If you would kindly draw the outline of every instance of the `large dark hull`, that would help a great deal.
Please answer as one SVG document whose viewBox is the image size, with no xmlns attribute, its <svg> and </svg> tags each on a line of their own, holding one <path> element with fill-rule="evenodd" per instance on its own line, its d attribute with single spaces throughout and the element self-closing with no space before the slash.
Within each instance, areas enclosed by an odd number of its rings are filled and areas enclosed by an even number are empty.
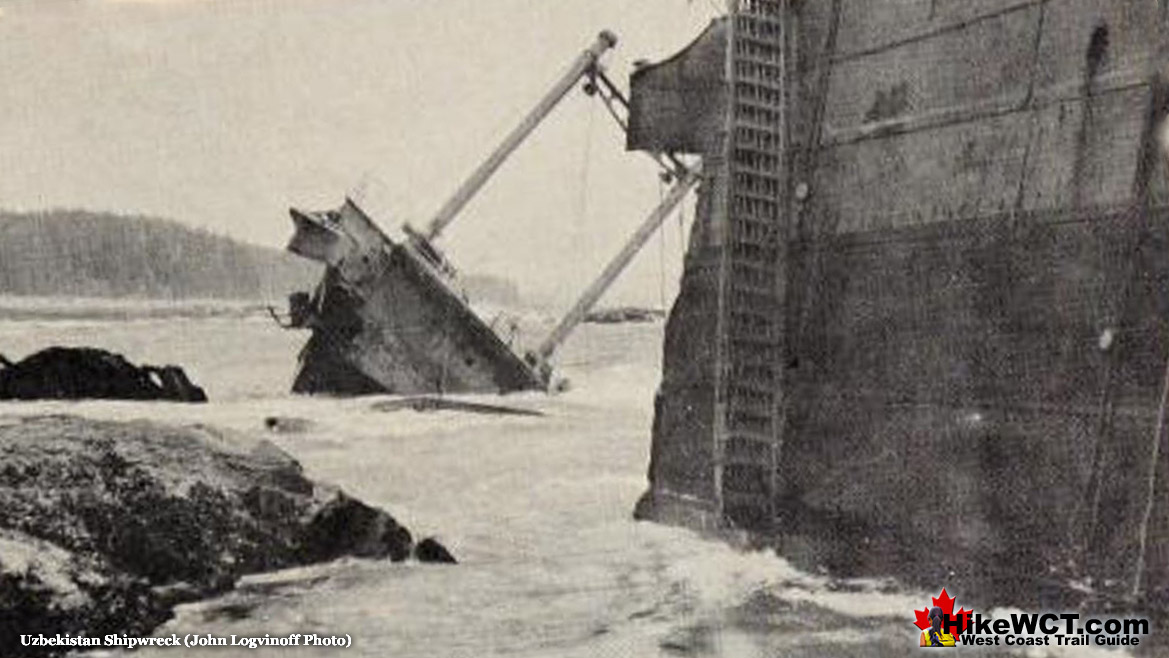
<svg viewBox="0 0 1169 658">
<path fill-rule="evenodd" d="M 773 189 L 746 189 L 762 166 L 719 141 L 705 146 L 708 172 L 680 294 L 669 318 L 647 493 L 637 511 L 643 517 L 710 528 L 745 529 L 780 544 L 794 557 L 847 571 L 900 572 L 936 585 L 979 582 L 1033 598 L 1039 580 L 1089 582 L 1096 591 L 1162 597 L 1169 591 L 1169 447 L 1160 423 L 1169 347 L 1169 225 L 1164 166 L 1155 134 L 1166 117 L 1164 7 L 1134 0 L 859 2 L 794 2 L 773 14 L 789 24 L 788 68 L 772 67 L 788 94 L 750 120 L 775 124 Z M 738 96 L 722 104 L 724 125 L 734 126 L 755 99 L 741 96 L 761 69 L 739 62 Z M 751 215 L 742 200 L 758 198 L 772 213 Z M 762 14 L 786 3 L 744 2 Z M 740 143 L 755 132 L 731 132 Z"/>
<path fill-rule="evenodd" d="M 389 239 L 351 202 L 331 213 L 293 213 L 298 230 L 289 249 L 326 263 L 326 273 L 301 321 L 313 331 L 303 351 L 293 388 L 295 392 L 355 395 L 378 393 L 410 394 L 431 393 L 500 393 L 545 387 L 540 375 L 469 308 L 437 253 L 417 237 L 400 244 Z"/>
</svg>

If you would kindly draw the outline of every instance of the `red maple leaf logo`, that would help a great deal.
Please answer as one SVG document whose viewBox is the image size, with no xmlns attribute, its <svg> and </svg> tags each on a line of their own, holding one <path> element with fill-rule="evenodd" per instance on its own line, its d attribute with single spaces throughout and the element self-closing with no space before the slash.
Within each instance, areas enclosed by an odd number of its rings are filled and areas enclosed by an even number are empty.
<svg viewBox="0 0 1169 658">
<path fill-rule="evenodd" d="M 955 598 L 949 596 L 944 587 L 938 597 L 932 597 L 932 606 L 940 607 L 943 613 L 952 619 L 955 617 L 954 610 Z M 915 610 L 915 626 L 922 630 L 929 629 L 931 625 L 928 618 L 929 612 L 929 607 L 919 610 Z M 957 638 L 958 633 L 963 632 L 968 626 L 966 615 L 973 611 L 968 611 L 963 607 L 958 611 L 957 616 L 960 621 L 960 626 L 957 633 L 953 633 Z M 951 633 L 951 629 L 944 629 Z"/>
</svg>

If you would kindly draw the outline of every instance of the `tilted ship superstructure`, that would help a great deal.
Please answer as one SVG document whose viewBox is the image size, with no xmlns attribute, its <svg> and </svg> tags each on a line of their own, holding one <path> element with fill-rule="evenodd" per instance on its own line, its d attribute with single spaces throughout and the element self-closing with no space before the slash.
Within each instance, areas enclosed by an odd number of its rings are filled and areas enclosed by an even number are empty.
<svg viewBox="0 0 1169 658">
<path fill-rule="evenodd" d="M 297 229 L 288 250 L 326 264 L 325 276 L 312 297 L 302 294 L 293 298 L 292 324 L 312 329 L 312 336 L 303 350 L 293 390 L 299 393 L 326 393 L 354 395 L 380 393 L 508 392 L 546 387 L 548 376 L 526 361 L 468 306 L 447 263 L 421 236 L 413 235 L 398 243 L 386 236 L 355 202 L 348 200 L 337 210 L 312 213 L 291 211 Z"/>
<path fill-rule="evenodd" d="M 295 233 L 287 248 L 294 253 L 325 264 L 325 274 L 314 292 L 293 294 L 286 327 L 311 329 L 312 335 L 300 356 L 300 366 L 293 385 L 294 392 L 357 395 L 380 393 L 403 394 L 494 393 L 547 389 L 557 386 L 550 363 L 553 353 L 580 323 L 658 227 L 698 182 L 699 167 L 688 167 L 670 156 L 654 154 L 677 183 L 539 346 L 525 351 L 478 316 L 465 297 L 456 272 L 434 242 L 465 206 L 573 87 L 583 80 L 586 93 L 603 98 L 618 119 L 626 99 L 605 74 L 599 60 L 618 40 L 606 30 L 583 52 L 537 104 L 442 206 L 423 233 L 404 224 L 398 238 L 389 237 L 356 201 L 349 199 L 338 209 L 319 212 L 291 210 Z"/>
</svg>

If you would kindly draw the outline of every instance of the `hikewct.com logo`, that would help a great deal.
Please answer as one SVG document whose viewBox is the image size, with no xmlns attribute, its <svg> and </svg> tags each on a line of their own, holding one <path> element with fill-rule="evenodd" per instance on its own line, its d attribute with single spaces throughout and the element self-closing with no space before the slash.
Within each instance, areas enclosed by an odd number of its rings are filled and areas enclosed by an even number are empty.
<svg viewBox="0 0 1169 658">
<path fill-rule="evenodd" d="M 1142 637 L 1150 633 L 1149 620 L 1138 618 L 1093 618 L 1072 612 L 1058 613 L 1011 613 L 995 618 L 961 608 L 955 614 L 954 605 L 956 600 L 943 589 L 938 597 L 932 597 L 932 607 L 915 610 L 915 624 L 921 631 L 918 644 L 923 647 L 952 647 L 960 645 L 1057 646 L 1138 646 Z"/>
</svg>

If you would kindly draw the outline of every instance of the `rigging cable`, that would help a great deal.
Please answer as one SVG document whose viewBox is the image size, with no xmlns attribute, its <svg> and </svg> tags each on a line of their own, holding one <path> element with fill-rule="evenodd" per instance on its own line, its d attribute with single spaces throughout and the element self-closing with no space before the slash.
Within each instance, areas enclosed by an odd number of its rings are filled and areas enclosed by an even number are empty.
<svg viewBox="0 0 1169 658">
<path fill-rule="evenodd" d="M 658 278 L 659 288 L 659 308 L 664 311 L 666 309 L 665 292 L 665 223 L 658 228 L 659 248 Z M 659 183 L 658 187 L 659 195 L 659 205 L 665 202 L 665 181 L 663 177 L 659 177 Z"/>
<path fill-rule="evenodd" d="M 574 225 L 574 230 L 579 230 L 587 219 L 589 202 L 588 193 L 590 184 L 591 170 L 592 149 L 595 119 L 595 103 L 588 103 L 587 118 L 584 130 L 584 145 L 578 178 L 579 183 L 576 207 L 576 215 Z"/>
<path fill-rule="evenodd" d="M 1139 598 L 1143 583 L 1150 523 L 1154 511 L 1157 483 L 1157 474 L 1161 453 L 1161 444 L 1164 439 L 1164 435 L 1167 407 L 1169 403 L 1169 360 L 1167 360 L 1165 370 L 1162 392 L 1152 444 L 1146 488 L 1146 499 L 1138 530 L 1138 548 L 1137 561 L 1134 571 L 1132 594 L 1133 599 Z"/>
<path fill-rule="evenodd" d="M 678 240 L 679 262 L 684 264 L 687 246 L 685 227 L 686 223 L 686 205 L 681 203 L 678 214 Z M 698 214 L 696 209 L 695 220 L 697 220 Z"/>
</svg>

